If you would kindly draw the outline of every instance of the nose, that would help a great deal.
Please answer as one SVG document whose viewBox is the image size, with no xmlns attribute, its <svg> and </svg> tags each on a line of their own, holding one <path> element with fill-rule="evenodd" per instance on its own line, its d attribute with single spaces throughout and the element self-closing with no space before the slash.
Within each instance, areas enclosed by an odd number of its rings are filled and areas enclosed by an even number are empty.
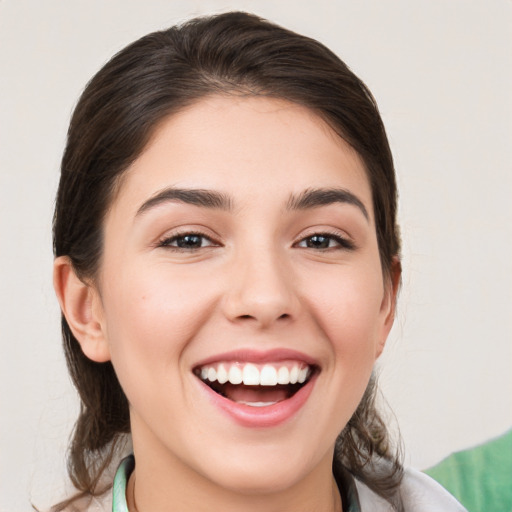
<svg viewBox="0 0 512 512">
<path fill-rule="evenodd" d="M 256 251 L 249 255 L 245 254 L 239 256 L 230 269 L 229 287 L 223 301 L 224 314 L 230 321 L 240 323 L 250 323 L 259 328 L 267 328 L 277 323 L 292 320 L 297 316 L 300 302 L 295 289 L 295 285 L 291 269 L 278 255 Z"/>
</svg>

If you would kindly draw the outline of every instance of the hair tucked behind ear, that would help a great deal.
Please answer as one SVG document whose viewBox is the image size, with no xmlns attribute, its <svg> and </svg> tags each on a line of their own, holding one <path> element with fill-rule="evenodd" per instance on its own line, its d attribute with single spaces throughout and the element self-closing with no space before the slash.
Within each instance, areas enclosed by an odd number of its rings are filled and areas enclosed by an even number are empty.
<svg viewBox="0 0 512 512">
<path fill-rule="evenodd" d="M 124 171 L 140 155 L 159 123 L 165 118 L 210 94 L 263 95 L 295 102 L 314 111 L 359 153 L 364 162 L 372 191 L 373 208 L 383 274 L 389 279 L 394 259 L 398 258 L 400 245 L 396 220 L 396 185 L 392 158 L 385 131 L 375 101 L 367 88 L 338 57 L 318 42 L 279 27 L 252 15 L 237 12 L 191 20 L 183 25 L 150 34 L 129 45 L 104 66 L 86 87 L 72 116 L 64 155 L 54 217 L 54 256 L 68 255 L 79 278 L 94 281 L 101 263 L 103 240 L 103 219 L 121 183 Z M 130 430 L 128 403 L 110 363 L 94 363 L 84 356 L 64 317 L 62 329 L 68 368 L 81 400 L 80 413 L 69 450 L 69 473 L 76 488 L 83 493 L 98 493 L 101 474 L 109 464 L 122 438 Z M 385 425 L 374 408 L 372 381 L 363 401 L 338 440 L 337 449 L 343 465 L 390 501 L 400 482 L 400 465 L 389 448 Z M 368 470 L 376 457 L 391 461 L 376 475 Z"/>
<path fill-rule="evenodd" d="M 100 482 L 101 477 L 111 465 L 117 453 L 123 450 L 126 440 L 126 436 L 130 431 L 128 402 L 110 362 L 100 364 L 92 361 L 85 356 L 82 351 L 77 349 L 77 341 L 72 334 L 65 319 L 62 318 L 62 328 L 66 358 L 70 375 L 80 395 L 80 409 L 69 448 L 68 465 L 68 473 L 75 488 L 81 492 L 54 507 L 54 512 L 64 510 L 69 504 L 82 496 L 93 494 L 100 494 L 108 488 L 109 484 L 105 485 Z"/>
</svg>

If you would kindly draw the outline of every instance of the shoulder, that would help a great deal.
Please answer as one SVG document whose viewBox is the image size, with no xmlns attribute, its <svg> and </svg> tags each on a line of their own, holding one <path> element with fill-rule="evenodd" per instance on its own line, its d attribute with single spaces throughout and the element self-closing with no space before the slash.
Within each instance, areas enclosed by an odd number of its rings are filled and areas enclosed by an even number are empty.
<svg viewBox="0 0 512 512">
<path fill-rule="evenodd" d="M 483 503 L 494 503 L 497 510 L 512 510 L 512 456 L 512 429 L 503 435 L 475 447 L 452 454 L 432 468 L 426 470 L 427 474 L 439 482 L 469 508 L 477 508 Z"/>
<path fill-rule="evenodd" d="M 466 512 L 466 510 L 461 504 L 438 483 L 428 476 L 416 470 L 408 468 L 404 470 L 404 476 L 400 488 L 400 495 L 402 500 L 404 512 Z M 372 491 L 362 482 L 356 481 L 356 484 L 360 502 L 361 512 L 392 512 L 392 507 L 388 502 L 381 498 Z"/>
</svg>

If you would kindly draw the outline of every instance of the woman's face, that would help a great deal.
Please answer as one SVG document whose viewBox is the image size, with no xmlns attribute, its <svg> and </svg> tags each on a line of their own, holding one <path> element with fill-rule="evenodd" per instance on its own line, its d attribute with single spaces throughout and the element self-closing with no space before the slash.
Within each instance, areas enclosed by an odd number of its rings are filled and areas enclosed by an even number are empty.
<svg viewBox="0 0 512 512">
<path fill-rule="evenodd" d="M 361 158 L 318 117 L 303 107 L 275 99 L 211 96 L 163 122 L 141 156 L 129 168 L 104 223 L 104 251 L 93 313 L 98 318 L 106 347 L 129 403 L 137 468 L 174 468 L 176 472 L 221 488 L 247 492 L 284 490 L 331 468 L 334 441 L 358 405 L 392 323 L 394 294 L 383 282 L 369 185 Z"/>
</svg>

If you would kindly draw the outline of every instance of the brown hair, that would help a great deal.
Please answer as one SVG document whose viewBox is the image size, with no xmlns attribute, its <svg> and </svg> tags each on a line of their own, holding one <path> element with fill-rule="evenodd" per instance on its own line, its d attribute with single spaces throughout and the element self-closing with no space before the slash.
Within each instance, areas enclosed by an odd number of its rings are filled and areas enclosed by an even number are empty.
<svg viewBox="0 0 512 512">
<path fill-rule="evenodd" d="M 210 93 L 261 95 L 285 99 L 313 110 L 359 153 L 365 164 L 372 191 L 377 236 L 384 277 L 389 278 L 393 262 L 399 255 L 399 237 L 396 222 L 396 187 L 393 161 L 382 121 L 371 93 L 337 56 L 320 43 L 245 13 L 233 12 L 211 17 L 196 18 L 182 25 L 147 35 L 120 51 L 94 76 L 85 89 L 72 116 L 62 163 L 53 226 L 55 256 L 68 255 L 79 278 L 93 279 L 101 262 L 103 219 L 111 203 L 123 172 L 141 153 L 159 122 Z M 69 449 L 68 468 L 72 483 L 83 493 L 97 493 L 99 477 L 112 460 L 119 440 L 130 431 L 128 403 L 110 363 L 94 363 L 83 354 L 63 316 L 62 329 L 68 368 L 81 400 L 80 412 Z M 391 501 L 401 480 L 401 465 L 391 450 L 385 425 L 374 406 L 375 386 L 373 378 L 358 409 L 339 437 L 336 445 L 337 461 L 377 492 Z M 386 471 L 373 472 L 373 462 L 377 459 L 387 460 Z"/>
</svg>

